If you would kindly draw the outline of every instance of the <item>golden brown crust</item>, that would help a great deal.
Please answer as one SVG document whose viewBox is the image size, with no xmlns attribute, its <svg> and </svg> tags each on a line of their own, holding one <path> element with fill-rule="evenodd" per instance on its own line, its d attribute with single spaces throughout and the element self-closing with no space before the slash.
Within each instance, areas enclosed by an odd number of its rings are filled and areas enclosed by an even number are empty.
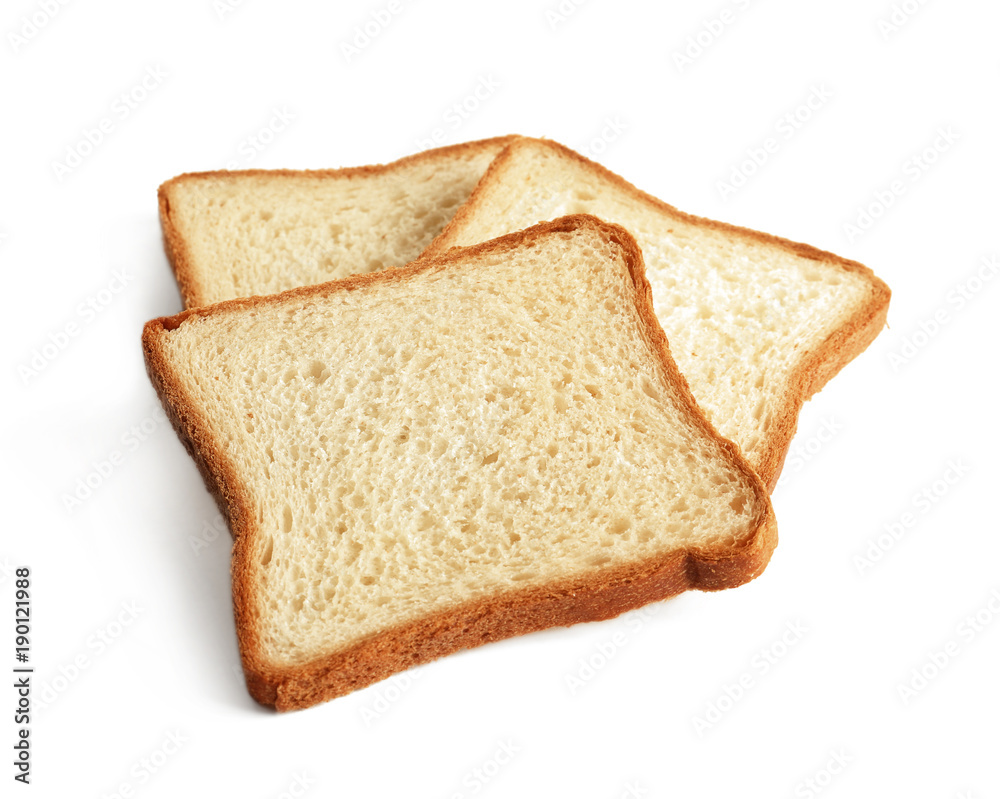
<svg viewBox="0 0 1000 799">
<path fill-rule="evenodd" d="M 424 252 L 424 256 L 440 254 L 450 249 L 460 230 L 478 211 L 480 202 L 519 148 L 544 146 L 586 166 L 631 195 L 638 202 L 651 206 L 668 217 L 721 232 L 736 239 L 746 239 L 790 252 L 798 256 L 861 275 L 870 285 L 869 298 L 815 350 L 802 353 L 802 357 L 790 372 L 785 404 L 779 408 L 767 433 L 768 438 L 751 464 L 771 492 L 775 487 L 796 427 L 799 413 L 805 401 L 817 392 L 848 363 L 864 351 L 877 336 L 885 324 L 891 293 L 887 285 L 866 266 L 814 247 L 750 229 L 688 214 L 639 189 L 620 176 L 559 143 L 550 140 L 517 137 L 494 160 L 467 201 Z"/>
<path fill-rule="evenodd" d="M 419 152 L 390 163 L 335 169 L 305 170 L 277 169 L 273 170 L 257 169 L 231 171 L 223 170 L 183 173 L 164 182 L 158 189 L 158 204 L 165 251 L 176 278 L 185 308 L 197 307 L 206 304 L 205 290 L 198 280 L 197 271 L 194 267 L 190 251 L 172 213 L 170 202 L 172 189 L 180 183 L 201 178 L 234 177 L 257 175 L 326 178 L 363 178 L 385 173 L 423 161 L 435 159 L 446 159 L 473 153 L 478 150 L 504 146 L 516 140 L 516 134 L 461 143 Z"/>
<path fill-rule="evenodd" d="M 638 246 L 626 230 L 585 215 L 567 217 L 441 256 L 421 258 L 407 266 L 378 273 L 364 274 L 317 286 L 299 288 L 277 295 L 237 299 L 147 322 L 143 334 L 143 348 L 150 377 L 178 433 L 193 456 L 229 521 L 235 539 L 232 570 L 234 610 L 242 660 L 249 690 L 257 701 L 284 710 L 303 708 L 371 684 L 394 673 L 459 650 L 545 628 L 607 618 L 693 588 L 710 591 L 733 587 L 753 579 L 764 569 L 777 542 L 776 524 L 766 489 L 734 444 L 720 437 L 698 408 L 668 350 L 666 338 L 653 312 L 652 294 Z M 637 308 L 652 355 L 662 363 L 665 387 L 678 398 L 696 427 L 719 443 L 753 490 L 758 511 L 744 540 L 730 547 L 677 550 L 640 561 L 546 584 L 510 591 L 500 596 L 470 602 L 399 625 L 342 650 L 298 666 L 277 666 L 266 661 L 259 643 L 252 552 L 256 529 L 248 494 L 238 474 L 160 351 L 161 338 L 189 319 L 282 302 L 290 298 L 326 295 L 381 283 L 399 282 L 421 272 L 449 268 L 469 255 L 511 249 L 540 236 L 584 227 L 593 228 L 618 245 L 636 288 Z"/>
</svg>

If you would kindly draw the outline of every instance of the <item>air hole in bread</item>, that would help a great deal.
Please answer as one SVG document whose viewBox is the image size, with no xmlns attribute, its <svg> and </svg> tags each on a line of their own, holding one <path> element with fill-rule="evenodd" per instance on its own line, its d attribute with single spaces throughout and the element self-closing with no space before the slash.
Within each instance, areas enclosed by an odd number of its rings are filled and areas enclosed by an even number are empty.
<svg viewBox="0 0 1000 799">
<path fill-rule="evenodd" d="M 270 564 L 273 554 L 273 539 L 269 536 L 263 540 L 263 545 L 260 558 L 260 562 L 262 566 L 267 566 Z"/>
</svg>

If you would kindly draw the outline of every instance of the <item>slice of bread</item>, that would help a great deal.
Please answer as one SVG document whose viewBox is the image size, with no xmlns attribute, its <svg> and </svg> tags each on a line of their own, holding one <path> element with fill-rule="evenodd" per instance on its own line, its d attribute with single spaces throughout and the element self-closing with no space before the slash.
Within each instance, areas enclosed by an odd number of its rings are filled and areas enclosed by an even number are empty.
<svg viewBox="0 0 1000 799">
<path fill-rule="evenodd" d="M 762 572 L 776 543 L 776 525 L 766 489 L 732 443 L 718 436 L 694 402 L 655 319 L 640 251 L 626 230 L 585 216 L 574 216 L 408 266 L 266 297 L 231 301 L 148 322 L 142 336 L 148 372 L 169 416 L 227 516 L 234 536 L 233 585 L 237 631 L 249 690 L 258 701 L 285 710 L 305 707 L 368 685 L 393 673 L 464 648 L 548 627 L 607 618 L 691 588 L 714 590 L 740 585 Z"/>
<path fill-rule="evenodd" d="M 191 173 L 172 178 L 159 187 L 159 208 L 166 252 L 176 276 L 186 308 L 195 307 L 238 297 L 267 294 L 405 264 L 417 257 L 467 198 L 491 161 L 514 137 L 500 137 L 426 151 L 386 165 L 316 171 L 258 170 Z"/>
<path fill-rule="evenodd" d="M 643 252 L 657 315 L 671 344 L 671 352 L 702 410 L 722 435 L 736 442 L 770 490 L 776 483 L 804 401 L 868 346 L 885 325 L 890 289 L 865 266 L 799 243 L 685 214 L 632 186 L 620 177 L 563 146 L 547 140 L 518 138 L 495 160 L 468 201 L 428 249 L 427 254 L 441 253 L 450 247 L 468 245 L 567 214 L 587 213 L 624 226 L 635 236 Z"/>
</svg>

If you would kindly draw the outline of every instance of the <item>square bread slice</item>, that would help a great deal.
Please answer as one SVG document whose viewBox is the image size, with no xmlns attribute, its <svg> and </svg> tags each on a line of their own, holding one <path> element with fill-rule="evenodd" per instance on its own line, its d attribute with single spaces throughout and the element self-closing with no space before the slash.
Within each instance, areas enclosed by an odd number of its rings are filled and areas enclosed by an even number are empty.
<svg viewBox="0 0 1000 799">
<path fill-rule="evenodd" d="M 182 174 L 159 187 L 159 208 L 166 252 L 178 282 L 185 307 L 195 307 L 244 296 L 262 295 L 405 264 L 416 258 L 468 197 L 492 160 L 515 137 L 507 136 L 429 150 L 386 165 L 315 171 L 271 170 L 223 171 Z"/>
<path fill-rule="evenodd" d="M 229 521 L 234 538 L 232 575 L 236 624 L 248 689 L 258 701 L 285 710 L 313 705 L 457 650 L 548 627 L 606 618 L 689 589 L 715 590 L 740 585 L 762 572 L 776 543 L 776 524 L 766 489 L 732 443 L 719 437 L 695 404 L 654 316 L 640 251 L 626 230 L 586 216 L 573 216 L 407 266 L 267 297 L 231 301 L 147 322 L 142 341 L 148 372 L 169 416 Z"/>
<path fill-rule="evenodd" d="M 867 267 L 806 245 L 686 214 L 643 192 L 605 168 L 552 141 L 519 137 L 495 160 L 467 202 L 425 252 L 432 254 L 479 242 L 568 214 L 590 214 L 625 227 L 638 240 L 653 290 L 654 308 L 671 344 L 671 352 L 702 410 L 722 435 L 736 442 L 770 490 L 775 486 L 803 403 L 872 342 L 884 325 L 891 291 Z"/>
</svg>

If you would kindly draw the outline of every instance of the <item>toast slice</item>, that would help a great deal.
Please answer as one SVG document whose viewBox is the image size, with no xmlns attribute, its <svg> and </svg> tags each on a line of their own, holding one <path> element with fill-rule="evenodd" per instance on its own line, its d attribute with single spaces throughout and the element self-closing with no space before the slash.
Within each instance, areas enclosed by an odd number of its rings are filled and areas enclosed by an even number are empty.
<svg viewBox="0 0 1000 799">
<path fill-rule="evenodd" d="M 671 352 L 702 410 L 723 436 L 736 442 L 769 489 L 774 489 L 803 403 L 871 343 L 884 326 L 890 295 L 888 287 L 865 266 L 807 246 L 746 229 L 688 215 L 643 192 L 605 168 L 552 141 L 519 137 L 495 160 L 467 202 L 425 252 L 435 255 L 455 246 L 469 245 L 567 214 L 586 213 L 623 226 L 634 235 L 643 252 L 656 312 L 671 345 Z"/>
<path fill-rule="evenodd" d="M 158 196 L 165 247 L 186 307 L 195 307 L 238 297 L 267 294 L 405 264 L 416 258 L 467 198 L 493 158 L 515 137 L 506 136 L 429 150 L 386 165 L 315 171 L 269 170 L 223 171 L 182 174 L 160 185 Z"/>
<path fill-rule="evenodd" d="M 147 322 L 142 339 L 148 372 L 169 416 L 227 517 L 235 539 L 232 571 L 236 626 L 249 691 L 260 702 L 284 711 L 316 704 L 457 650 L 548 627 L 604 619 L 691 588 L 714 590 L 740 585 L 762 572 L 776 543 L 776 525 L 766 489 L 732 443 L 719 437 L 694 403 L 654 316 L 640 251 L 627 231 L 586 216 L 573 216 L 408 266 L 266 297 L 235 300 Z"/>
</svg>

